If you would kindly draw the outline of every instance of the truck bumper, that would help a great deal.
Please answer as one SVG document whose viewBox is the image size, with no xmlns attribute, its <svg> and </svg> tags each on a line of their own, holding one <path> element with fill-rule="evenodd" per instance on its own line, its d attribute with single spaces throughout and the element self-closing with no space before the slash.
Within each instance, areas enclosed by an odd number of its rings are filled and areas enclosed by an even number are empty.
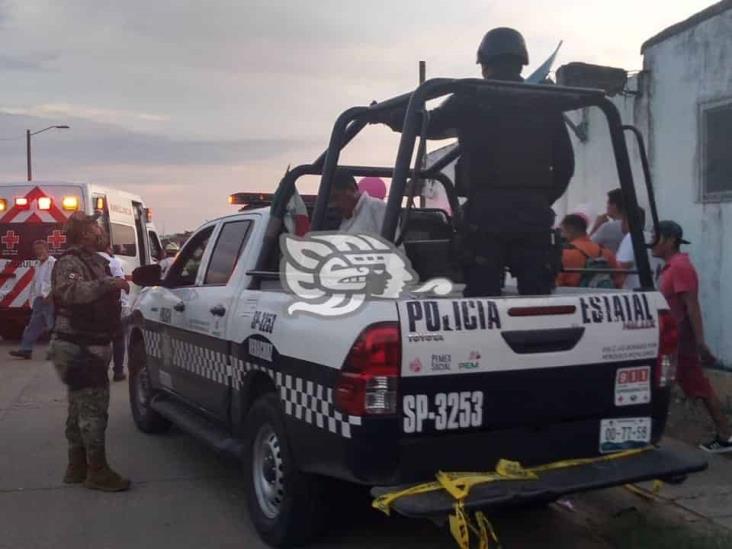
<svg viewBox="0 0 732 549">
<path fill-rule="evenodd" d="M 538 479 L 492 482 L 474 486 L 464 501 L 465 510 L 490 510 L 500 507 L 518 506 L 530 503 L 548 502 L 570 494 L 655 479 L 672 479 L 706 469 L 707 463 L 699 451 L 689 448 L 662 448 L 658 447 L 639 454 L 608 461 L 602 461 L 543 472 Z M 433 518 L 442 517 L 453 512 L 455 501 L 444 489 L 421 494 L 404 496 L 395 500 L 391 507 L 398 513 L 408 517 L 421 518 Z M 410 486 L 375 487 L 370 491 L 375 498 L 391 492 L 400 491 Z"/>
</svg>

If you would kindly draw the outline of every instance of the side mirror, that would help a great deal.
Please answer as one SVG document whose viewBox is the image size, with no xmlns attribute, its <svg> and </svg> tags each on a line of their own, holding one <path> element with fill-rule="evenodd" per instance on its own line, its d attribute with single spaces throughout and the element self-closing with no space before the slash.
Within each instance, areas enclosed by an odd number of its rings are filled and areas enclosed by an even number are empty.
<svg viewBox="0 0 732 549">
<path fill-rule="evenodd" d="M 152 264 L 139 267 L 133 270 L 132 275 L 132 279 L 133 283 L 141 287 L 156 286 L 161 284 L 161 268 L 159 264 Z"/>
</svg>

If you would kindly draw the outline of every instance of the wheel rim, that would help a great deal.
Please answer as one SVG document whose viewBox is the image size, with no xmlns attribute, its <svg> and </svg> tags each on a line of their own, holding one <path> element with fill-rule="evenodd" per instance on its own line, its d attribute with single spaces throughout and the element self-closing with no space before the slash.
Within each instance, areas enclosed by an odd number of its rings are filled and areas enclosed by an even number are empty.
<svg viewBox="0 0 732 549">
<path fill-rule="evenodd" d="M 258 503 L 260 508 L 267 518 L 272 519 L 276 518 L 279 513 L 284 496 L 283 463 L 279 438 L 271 426 L 267 424 L 261 427 L 255 439 L 252 450 L 253 454 L 252 467 L 252 479 Z"/>
</svg>

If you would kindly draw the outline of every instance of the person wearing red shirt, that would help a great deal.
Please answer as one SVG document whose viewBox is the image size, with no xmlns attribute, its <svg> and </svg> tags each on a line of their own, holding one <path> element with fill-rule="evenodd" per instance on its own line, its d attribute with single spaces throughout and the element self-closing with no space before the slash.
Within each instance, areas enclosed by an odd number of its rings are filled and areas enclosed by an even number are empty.
<svg viewBox="0 0 732 549">
<path fill-rule="evenodd" d="M 701 311 L 698 296 L 698 278 L 697 273 L 687 254 L 680 252 L 680 245 L 690 243 L 683 239 L 683 230 L 675 221 L 661 221 L 658 226 L 658 241 L 652 249 L 653 255 L 663 260 L 665 264 L 660 273 L 658 287 L 667 300 L 672 316 L 678 325 L 679 337 L 677 379 L 687 398 L 700 398 L 708 411 L 717 429 L 717 434 L 714 440 L 700 445 L 701 449 L 711 453 L 719 453 L 732 452 L 732 433 L 729 422 L 723 412 L 717 395 L 703 371 L 701 363 L 713 364 L 717 361 L 705 341 Z"/>
<path fill-rule="evenodd" d="M 614 269 L 619 268 L 614 254 L 608 249 L 592 241 L 587 232 L 588 223 L 586 218 L 579 214 L 568 214 L 562 221 L 560 228 L 563 236 L 569 245 L 562 252 L 562 263 L 563 269 L 584 269 L 589 258 L 604 258 L 607 262 L 609 268 Z M 556 286 L 580 287 L 582 279 L 582 273 L 576 272 L 562 272 L 557 277 Z M 613 277 L 613 282 L 618 288 L 618 275 Z"/>
</svg>

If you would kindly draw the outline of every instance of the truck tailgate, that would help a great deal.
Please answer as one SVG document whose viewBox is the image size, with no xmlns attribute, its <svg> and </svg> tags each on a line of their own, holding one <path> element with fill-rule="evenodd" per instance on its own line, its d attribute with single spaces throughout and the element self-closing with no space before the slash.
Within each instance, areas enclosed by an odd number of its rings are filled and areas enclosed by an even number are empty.
<svg viewBox="0 0 732 549">
<path fill-rule="evenodd" d="M 655 292 L 611 292 L 595 294 L 533 298 L 412 300 L 398 303 L 402 335 L 402 368 L 400 386 L 402 429 L 405 436 L 435 435 L 447 431 L 478 431 L 541 427 L 553 424 L 590 419 L 621 420 L 618 424 L 605 422 L 604 427 L 632 430 L 628 437 L 598 443 L 598 451 L 605 452 L 634 447 L 651 441 L 651 417 L 665 417 L 665 408 L 654 409 L 655 386 L 653 379 L 659 345 L 658 310 L 668 308 L 661 295 Z"/>
<path fill-rule="evenodd" d="M 493 508 L 524 504 L 544 501 L 548 502 L 569 494 L 648 480 L 678 477 L 706 469 L 707 464 L 700 452 L 691 448 L 669 448 L 664 447 L 651 449 L 638 454 L 609 461 L 601 461 L 542 472 L 534 480 L 515 480 L 485 483 L 473 486 L 464 502 L 466 510 L 489 510 Z M 395 500 L 391 506 L 400 514 L 410 517 L 438 517 L 447 515 L 453 512 L 455 501 L 444 489 L 415 495 L 406 495 Z M 370 492 L 377 498 L 386 494 L 403 490 L 409 486 L 376 487 Z"/>
</svg>

